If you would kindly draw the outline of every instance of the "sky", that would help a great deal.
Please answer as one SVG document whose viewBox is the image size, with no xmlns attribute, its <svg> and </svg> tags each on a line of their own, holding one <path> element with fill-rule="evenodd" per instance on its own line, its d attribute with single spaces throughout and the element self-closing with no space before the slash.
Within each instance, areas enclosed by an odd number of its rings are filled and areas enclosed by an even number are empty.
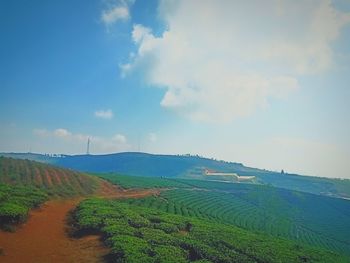
<svg viewBox="0 0 350 263">
<path fill-rule="evenodd" d="M 0 0 L 0 152 L 20 152 L 86 154 L 87 139 L 90 138 L 90 154 L 99 154 L 132 151 L 167 154 L 194 154 L 228 161 L 241 162 L 246 165 L 270 170 L 326 177 L 350 178 L 350 2 L 346 0 L 251 0 L 247 1 L 225 0 L 216 1 L 200 0 L 148 0 L 96 0 L 84 1 Z"/>
</svg>

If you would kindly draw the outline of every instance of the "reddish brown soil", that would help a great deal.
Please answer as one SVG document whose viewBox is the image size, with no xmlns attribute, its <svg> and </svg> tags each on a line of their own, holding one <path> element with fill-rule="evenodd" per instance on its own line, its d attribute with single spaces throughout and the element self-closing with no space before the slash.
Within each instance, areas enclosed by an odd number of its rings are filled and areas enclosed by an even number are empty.
<svg viewBox="0 0 350 263">
<path fill-rule="evenodd" d="M 52 175 L 52 176 L 57 184 L 60 185 L 62 185 L 61 178 L 56 172 L 54 169 L 51 169 L 50 172 Z"/>
<path fill-rule="evenodd" d="M 65 173 L 61 173 L 62 180 L 63 180 L 65 184 L 69 184 L 69 180 L 67 175 Z"/>
<path fill-rule="evenodd" d="M 3 250 L 4 255 L 0 256 L 0 262 L 16 263 L 25 262 L 41 263 L 48 262 L 101 262 L 103 255 L 108 253 L 107 249 L 103 247 L 97 236 L 83 238 L 81 239 L 70 239 L 67 235 L 65 222 L 67 213 L 77 205 L 79 199 L 73 200 L 49 201 L 39 209 L 35 210 L 31 213 L 30 218 L 26 224 L 22 226 L 14 233 L 4 232 L 0 232 L 0 246 Z"/>
<path fill-rule="evenodd" d="M 102 262 L 104 256 L 108 254 L 109 250 L 101 243 L 99 236 L 88 236 L 78 239 L 73 239 L 68 237 L 66 232 L 67 228 L 66 223 L 66 217 L 68 212 L 73 209 L 83 198 L 63 200 L 56 200 L 47 202 L 39 209 L 33 210 L 27 223 L 23 225 L 14 233 L 4 232 L 0 231 L 0 249 L 3 255 L 0 255 L 0 262 L 15 263 L 19 263 L 23 262 L 30 263 L 44 263 L 48 262 L 53 263 L 58 262 L 62 263 L 67 262 L 81 263 Z M 124 190 L 103 181 L 99 190 L 97 196 L 108 198 L 118 198 L 133 197 L 137 198 L 159 193 L 159 191 L 151 190 Z"/>
<path fill-rule="evenodd" d="M 51 187 L 53 185 L 50 174 L 49 174 L 47 170 L 44 170 L 44 177 L 46 180 L 48 186 Z"/>
<path fill-rule="evenodd" d="M 126 190 L 119 187 L 115 185 L 113 185 L 105 181 L 102 181 L 101 184 L 100 188 L 97 193 L 97 196 L 107 198 L 112 198 L 110 199 L 117 198 L 141 198 L 147 196 L 153 195 L 157 195 L 161 192 L 158 190 L 151 189 L 139 190 Z"/>
<path fill-rule="evenodd" d="M 43 185 L 43 180 L 40 174 L 40 172 L 38 168 L 35 168 L 35 181 L 37 184 L 38 185 Z"/>
</svg>

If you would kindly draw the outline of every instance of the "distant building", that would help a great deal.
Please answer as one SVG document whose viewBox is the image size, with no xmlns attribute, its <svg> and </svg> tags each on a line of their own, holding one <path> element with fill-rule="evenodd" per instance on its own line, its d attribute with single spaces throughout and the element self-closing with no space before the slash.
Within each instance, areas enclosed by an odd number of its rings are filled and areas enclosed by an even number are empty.
<svg viewBox="0 0 350 263">
<path fill-rule="evenodd" d="M 239 181 L 249 181 L 255 179 L 255 176 L 240 176 L 236 173 L 230 173 L 218 172 L 213 170 L 207 169 L 205 169 L 204 172 L 205 175 L 208 176 L 230 176 L 234 177 Z"/>
</svg>

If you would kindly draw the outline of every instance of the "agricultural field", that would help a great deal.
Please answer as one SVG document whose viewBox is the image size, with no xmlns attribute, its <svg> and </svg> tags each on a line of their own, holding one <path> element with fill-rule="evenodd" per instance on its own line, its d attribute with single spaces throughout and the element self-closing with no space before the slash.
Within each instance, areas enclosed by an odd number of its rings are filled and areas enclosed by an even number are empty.
<svg viewBox="0 0 350 263">
<path fill-rule="evenodd" d="M 348 258 L 320 248 L 313 248 L 306 245 L 301 245 L 291 241 L 245 230 L 231 225 L 222 224 L 205 219 L 169 214 L 156 209 L 141 207 L 118 201 L 98 199 L 89 199 L 80 203 L 73 215 L 75 226 L 75 235 L 80 236 L 93 232 L 101 233 L 105 242 L 111 249 L 109 259 L 113 262 L 216 262 L 301 262 L 347 262 Z"/>
<path fill-rule="evenodd" d="M 205 218 L 218 222 L 237 226 L 256 232 L 263 232 L 272 236 L 286 238 L 300 243 L 324 248 L 350 255 L 350 202 L 347 200 L 316 195 L 263 185 L 241 184 L 182 179 L 132 177 L 116 175 L 109 175 L 107 179 L 124 187 L 136 187 L 140 188 L 159 187 L 165 189 L 159 197 L 150 197 L 142 199 L 130 199 L 125 201 L 131 204 L 159 210 L 165 212 L 192 217 Z"/>
<path fill-rule="evenodd" d="M 66 197 L 91 194 L 98 188 L 98 179 L 92 176 L 66 169 L 59 168 L 49 165 L 27 160 L 22 160 L 0 157 L 0 183 L 19 186 L 28 186 L 38 188 L 45 192 L 50 196 L 55 197 Z"/>
<path fill-rule="evenodd" d="M 12 186 L 0 184 L 0 228 L 4 230 L 14 230 L 13 225 L 22 222 L 26 220 L 30 209 L 37 207 L 48 199 L 48 195 L 44 192 L 38 189 L 28 187 Z"/>
<path fill-rule="evenodd" d="M 109 174 L 93 174 L 112 183 L 120 186 L 126 189 L 135 188 L 143 189 L 158 188 L 188 188 L 193 187 L 187 183 L 192 181 L 190 180 L 180 180 L 182 179 L 177 180 L 164 177 L 151 177 L 131 176 L 111 173 Z"/>
</svg>

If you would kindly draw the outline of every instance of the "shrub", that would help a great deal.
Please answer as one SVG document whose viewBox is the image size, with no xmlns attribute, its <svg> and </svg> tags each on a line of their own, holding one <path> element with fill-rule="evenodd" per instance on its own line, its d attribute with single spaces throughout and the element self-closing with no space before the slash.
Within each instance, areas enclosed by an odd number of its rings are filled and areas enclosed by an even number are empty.
<svg viewBox="0 0 350 263">
<path fill-rule="evenodd" d="M 28 213 L 30 209 L 36 207 L 42 203 L 47 200 L 48 196 L 43 192 L 39 190 L 34 188 L 17 186 L 12 186 L 0 184 L 0 228 L 1 228 L 7 231 L 14 231 L 14 225 L 21 222 L 25 221 L 27 217 Z"/>
<path fill-rule="evenodd" d="M 108 241 L 111 245 L 113 256 L 115 262 L 141 262 L 139 263 L 153 262 L 152 257 L 148 254 L 150 254 L 151 248 L 146 241 L 136 237 L 125 235 L 117 235 L 117 236 L 109 238 Z"/>
<path fill-rule="evenodd" d="M 99 221 L 98 228 L 106 238 L 106 243 L 112 248 L 112 262 L 196 262 L 204 263 L 211 262 L 220 263 L 243 262 L 289 262 L 294 263 L 307 261 L 314 262 L 349 262 L 348 258 L 320 249 L 306 247 L 287 240 L 272 237 L 212 221 L 203 219 L 190 218 L 161 212 L 128 204 L 123 202 L 98 199 L 92 199 L 81 202 L 76 212 L 77 224 L 86 222 L 82 218 L 95 218 Z M 181 233 L 179 229 L 186 232 L 186 234 Z M 94 219 L 90 225 L 95 223 Z"/>
<path fill-rule="evenodd" d="M 172 246 L 166 245 L 168 246 L 162 245 L 160 245 L 154 248 L 155 255 L 154 258 L 154 262 L 159 263 L 183 263 L 188 262 L 188 252 L 178 247 Z"/>
</svg>

